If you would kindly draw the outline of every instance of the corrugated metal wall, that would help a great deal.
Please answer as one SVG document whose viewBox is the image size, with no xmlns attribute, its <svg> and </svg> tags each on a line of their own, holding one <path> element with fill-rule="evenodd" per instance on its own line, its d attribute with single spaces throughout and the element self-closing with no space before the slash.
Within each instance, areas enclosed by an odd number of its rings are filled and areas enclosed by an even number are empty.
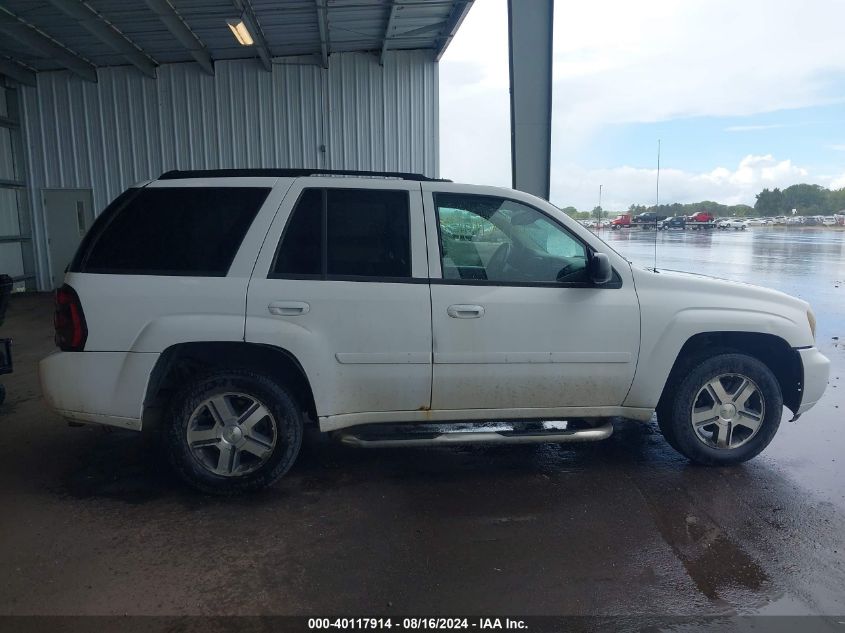
<svg viewBox="0 0 845 633">
<path fill-rule="evenodd" d="M 214 77 L 203 74 L 195 64 L 160 65 L 157 80 L 145 77 L 132 67 L 98 68 L 98 84 L 86 82 L 67 72 L 39 72 L 37 88 L 23 88 L 23 117 L 40 288 L 46 287 L 49 268 L 40 189 L 47 188 L 91 188 L 98 211 L 132 183 L 156 177 L 169 169 L 292 167 L 412 171 L 438 176 L 438 69 L 428 51 L 399 51 L 387 53 L 383 68 L 375 55 L 363 53 L 332 53 L 328 70 L 292 59 L 278 60 L 269 74 L 253 61 L 218 61 Z"/>
</svg>

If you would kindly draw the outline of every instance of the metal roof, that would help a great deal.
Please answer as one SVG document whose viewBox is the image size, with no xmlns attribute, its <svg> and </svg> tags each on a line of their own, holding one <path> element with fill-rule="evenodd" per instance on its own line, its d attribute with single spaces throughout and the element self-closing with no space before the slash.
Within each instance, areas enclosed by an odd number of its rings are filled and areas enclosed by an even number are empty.
<svg viewBox="0 0 845 633">
<path fill-rule="evenodd" d="M 213 73 L 213 60 L 255 58 L 268 71 L 274 57 L 310 55 L 325 67 L 332 52 L 371 51 L 382 56 L 386 50 L 429 49 L 434 59 L 440 58 L 472 5 L 471 0 L 0 0 L 0 72 L 26 83 L 33 81 L 32 71 L 68 69 L 89 80 L 96 80 L 96 67 L 133 64 L 146 74 L 154 77 L 156 64 L 196 61 L 209 73 Z M 226 21 L 233 18 L 242 19 L 254 38 L 254 46 L 240 46 L 232 35 Z"/>
</svg>

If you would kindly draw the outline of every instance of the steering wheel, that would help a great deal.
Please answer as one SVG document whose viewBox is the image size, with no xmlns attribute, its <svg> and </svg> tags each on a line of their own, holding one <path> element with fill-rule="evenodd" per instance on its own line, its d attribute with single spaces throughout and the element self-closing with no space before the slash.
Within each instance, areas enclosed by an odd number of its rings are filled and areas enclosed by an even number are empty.
<svg viewBox="0 0 845 633">
<path fill-rule="evenodd" d="M 573 264 L 568 264 L 557 273 L 556 281 L 559 282 L 577 281 L 576 277 L 580 276 L 584 272 L 584 267 L 579 267 Z"/>
<path fill-rule="evenodd" d="M 512 246 L 510 242 L 503 242 L 494 252 L 487 264 L 487 278 L 495 280 L 503 277 L 504 269 L 510 254 Z"/>
</svg>

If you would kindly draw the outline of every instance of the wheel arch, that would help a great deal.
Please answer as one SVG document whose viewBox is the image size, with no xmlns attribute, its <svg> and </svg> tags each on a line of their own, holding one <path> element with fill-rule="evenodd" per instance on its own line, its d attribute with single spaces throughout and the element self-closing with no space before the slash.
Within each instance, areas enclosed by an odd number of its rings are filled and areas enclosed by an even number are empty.
<svg viewBox="0 0 845 633">
<path fill-rule="evenodd" d="M 142 416 L 142 429 L 155 429 L 160 426 L 163 414 L 176 391 L 189 380 L 219 369 L 250 369 L 267 375 L 291 389 L 309 421 L 317 421 L 314 396 L 308 376 L 296 356 L 287 350 L 276 346 L 241 342 L 189 342 L 172 345 L 163 351 L 151 372 L 144 398 Z"/>
<path fill-rule="evenodd" d="M 723 353 L 744 353 L 755 358 L 765 364 L 775 376 L 781 389 L 784 404 L 793 412 L 797 412 L 801 402 L 803 387 L 803 368 L 799 353 L 784 339 L 774 334 L 734 331 L 713 331 L 695 334 L 687 339 L 679 351 L 663 387 L 658 405 L 658 410 L 673 389 L 675 383 L 684 377 L 689 369 L 704 358 Z"/>
</svg>

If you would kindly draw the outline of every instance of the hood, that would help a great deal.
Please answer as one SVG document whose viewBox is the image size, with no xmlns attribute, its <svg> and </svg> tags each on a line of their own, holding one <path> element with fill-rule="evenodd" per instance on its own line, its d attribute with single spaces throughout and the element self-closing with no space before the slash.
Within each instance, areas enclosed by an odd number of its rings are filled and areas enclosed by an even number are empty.
<svg viewBox="0 0 845 633">
<path fill-rule="evenodd" d="M 726 280 L 700 274 L 632 267 L 635 286 L 640 301 L 643 322 L 665 327 L 674 320 L 686 321 L 705 331 L 744 331 L 775 334 L 787 341 L 793 347 L 812 345 L 814 340 L 808 320 L 809 303 L 778 291 L 742 282 Z"/>
<path fill-rule="evenodd" d="M 711 297 L 720 295 L 741 297 L 745 299 L 755 299 L 789 306 L 796 309 L 806 310 L 811 307 L 807 302 L 777 290 L 772 289 L 740 281 L 731 280 L 703 274 L 663 269 L 655 269 L 641 268 L 635 271 L 635 276 L 638 282 L 646 274 L 653 283 L 664 283 L 670 287 L 681 287 L 685 290 L 697 289 Z"/>
</svg>

